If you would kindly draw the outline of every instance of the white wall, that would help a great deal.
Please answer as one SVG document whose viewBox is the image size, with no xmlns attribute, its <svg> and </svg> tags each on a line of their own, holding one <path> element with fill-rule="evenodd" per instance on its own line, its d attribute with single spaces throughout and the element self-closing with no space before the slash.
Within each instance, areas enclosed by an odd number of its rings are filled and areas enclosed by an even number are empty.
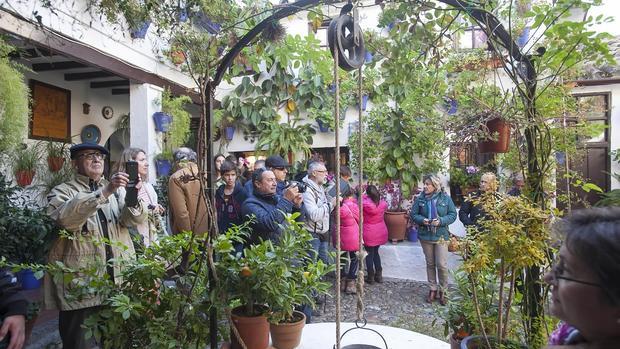
<svg viewBox="0 0 620 349">
<path fill-rule="evenodd" d="M 101 131 L 101 140 L 99 144 L 104 145 L 112 133 L 115 131 L 114 124 L 120 115 L 129 113 L 129 95 L 112 95 L 109 88 L 95 89 L 90 88 L 90 81 L 64 81 L 64 72 L 49 71 L 51 72 L 28 72 L 24 73 L 26 80 L 33 79 L 65 89 L 71 90 L 71 125 L 70 134 L 74 143 L 81 143 L 80 133 L 83 127 L 89 124 L 95 124 Z M 113 107 L 114 115 L 111 119 L 105 119 L 102 115 L 102 109 L 105 106 Z M 82 103 L 90 103 L 90 112 L 87 116 L 83 112 Z M 72 70 L 73 73 L 79 70 Z"/>
</svg>

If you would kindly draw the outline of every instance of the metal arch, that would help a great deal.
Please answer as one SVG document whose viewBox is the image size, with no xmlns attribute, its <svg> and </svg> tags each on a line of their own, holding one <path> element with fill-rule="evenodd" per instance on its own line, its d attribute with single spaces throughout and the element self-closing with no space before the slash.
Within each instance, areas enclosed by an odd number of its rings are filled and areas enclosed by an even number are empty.
<svg viewBox="0 0 620 349">
<path fill-rule="evenodd" d="M 234 59 L 244 47 L 248 46 L 254 38 L 260 34 L 265 27 L 275 21 L 331 0 L 301 0 L 294 3 L 284 6 L 254 27 L 239 40 L 222 59 L 217 69 L 213 79 L 206 84 L 205 96 L 209 100 L 206 118 L 207 145 L 209 149 L 208 153 L 207 170 L 209 174 L 209 187 L 213 182 L 212 162 L 213 152 L 212 142 L 213 136 L 213 94 L 216 87 L 220 84 L 225 72 L 232 64 Z M 479 8 L 473 2 L 461 0 L 437 0 L 437 1 L 461 10 L 476 20 L 489 38 L 496 38 L 501 46 L 505 48 L 513 59 L 525 65 L 526 73 L 523 79 L 526 85 L 526 92 L 530 97 L 535 94 L 536 86 L 536 71 L 531 57 L 523 54 L 512 38 L 510 34 L 493 14 Z M 210 342 L 212 348 L 217 347 L 217 320 L 215 316 L 210 316 Z M 212 189 L 211 195 L 213 199 L 214 192 Z"/>
</svg>

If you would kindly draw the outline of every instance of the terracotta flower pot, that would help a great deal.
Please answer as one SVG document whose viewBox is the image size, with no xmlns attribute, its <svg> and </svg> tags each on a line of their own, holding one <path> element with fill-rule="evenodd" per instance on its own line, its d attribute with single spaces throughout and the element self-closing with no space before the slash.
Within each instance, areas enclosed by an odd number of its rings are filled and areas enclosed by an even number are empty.
<svg viewBox="0 0 620 349">
<path fill-rule="evenodd" d="M 407 214 L 405 211 L 399 212 L 392 212 L 386 211 L 384 217 L 385 222 L 387 226 L 388 232 L 388 239 L 393 242 L 404 240 L 406 232 L 407 222 Z"/>
<path fill-rule="evenodd" d="M 48 166 L 51 172 L 59 172 L 63 165 L 64 165 L 65 159 L 64 157 L 48 157 L 47 160 Z"/>
<path fill-rule="evenodd" d="M 500 118 L 497 118 L 487 121 L 486 125 L 491 135 L 498 135 L 497 141 L 490 140 L 479 142 L 479 151 L 482 153 L 504 153 L 508 152 L 510 140 L 510 124 Z"/>
<path fill-rule="evenodd" d="M 24 187 L 29 185 L 32 183 L 35 172 L 34 170 L 30 170 L 28 171 L 18 171 L 15 173 L 15 177 L 16 181 L 19 186 Z"/>
<path fill-rule="evenodd" d="M 248 349 L 266 349 L 269 345 L 269 324 L 265 316 L 260 316 L 248 317 L 243 315 L 243 306 L 233 309 L 231 316 L 233 324 L 237 329 L 241 338 Z M 231 330 L 231 349 L 242 349 L 232 329 Z"/>
<path fill-rule="evenodd" d="M 295 311 L 294 315 L 295 319 L 302 318 L 294 323 L 288 323 L 270 324 L 270 330 L 273 346 L 278 349 L 293 349 L 300 345 L 302 331 L 305 324 L 306 318 L 303 312 Z"/>
<path fill-rule="evenodd" d="M 180 65 L 184 63 L 186 60 L 186 56 L 184 52 L 180 50 L 170 51 L 170 58 L 172 62 L 176 65 Z"/>
</svg>

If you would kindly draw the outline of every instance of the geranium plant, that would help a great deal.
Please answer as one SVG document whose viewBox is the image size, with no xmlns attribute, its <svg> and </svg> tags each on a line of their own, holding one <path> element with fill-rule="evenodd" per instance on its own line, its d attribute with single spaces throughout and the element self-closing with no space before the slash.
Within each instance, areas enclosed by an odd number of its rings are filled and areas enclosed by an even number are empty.
<svg viewBox="0 0 620 349">
<path fill-rule="evenodd" d="M 450 175 L 450 184 L 454 186 L 467 187 L 474 187 L 478 186 L 482 172 L 479 168 L 473 165 L 470 165 L 465 167 L 451 166 L 449 173 Z"/>
</svg>

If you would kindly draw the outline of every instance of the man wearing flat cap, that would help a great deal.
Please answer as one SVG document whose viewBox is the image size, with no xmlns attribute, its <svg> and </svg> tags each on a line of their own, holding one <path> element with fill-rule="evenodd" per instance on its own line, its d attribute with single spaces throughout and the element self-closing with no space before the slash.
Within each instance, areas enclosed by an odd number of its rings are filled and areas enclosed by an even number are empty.
<svg viewBox="0 0 620 349">
<path fill-rule="evenodd" d="M 140 202 L 134 207 L 126 207 L 124 201 L 117 199 L 116 192 L 120 187 L 126 187 L 129 180 L 128 174 L 121 172 L 114 173 L 109 180 L 103 179 L 104 161 L 109 153 L 107 149 L 97 144 L 84 143 L 71 146 L 70 154 L 76 173 L 74 178 L 53 188 L 48 196 L 48 214 L 63 228 L 69 233 L 70 238 L 60 237 L 55 240 L 49 254 L 49 263 L 61 262 L 68 268 L 73 270 L 94 267 L 98 270 L 98 276 L 108 278 L 117 283 L 121 283 L 121 260 L 134 258 L 135 254 L 131 238 L 127 228 L 143 222 L 147 219 L 147 208 Z M 67 277 L 66 271 L 62 278 L 54 279 L 49 275 L 45 275 L 45 303 L 47 307 L 59 309 L 59 332 L 65 349 L 88 348 L 81 326 L 86 318 L 98 310 L 102 300 L 99 294 L 81 292 L 78 298 L 75 293 L 76 285 L 89 280 L 83 280 L 79 273 Z"/>
<path fill-rule="evenodd" d="M 265 161 L 265 167 L 274 174 L 277 182 L 276 191 L 276 195 L 282 195 L 286 185 L 286 177 L 288 173 L 288 169 L 290 166 L 281 156 L 277 155 L 270 155 Z"/>
</svg>

